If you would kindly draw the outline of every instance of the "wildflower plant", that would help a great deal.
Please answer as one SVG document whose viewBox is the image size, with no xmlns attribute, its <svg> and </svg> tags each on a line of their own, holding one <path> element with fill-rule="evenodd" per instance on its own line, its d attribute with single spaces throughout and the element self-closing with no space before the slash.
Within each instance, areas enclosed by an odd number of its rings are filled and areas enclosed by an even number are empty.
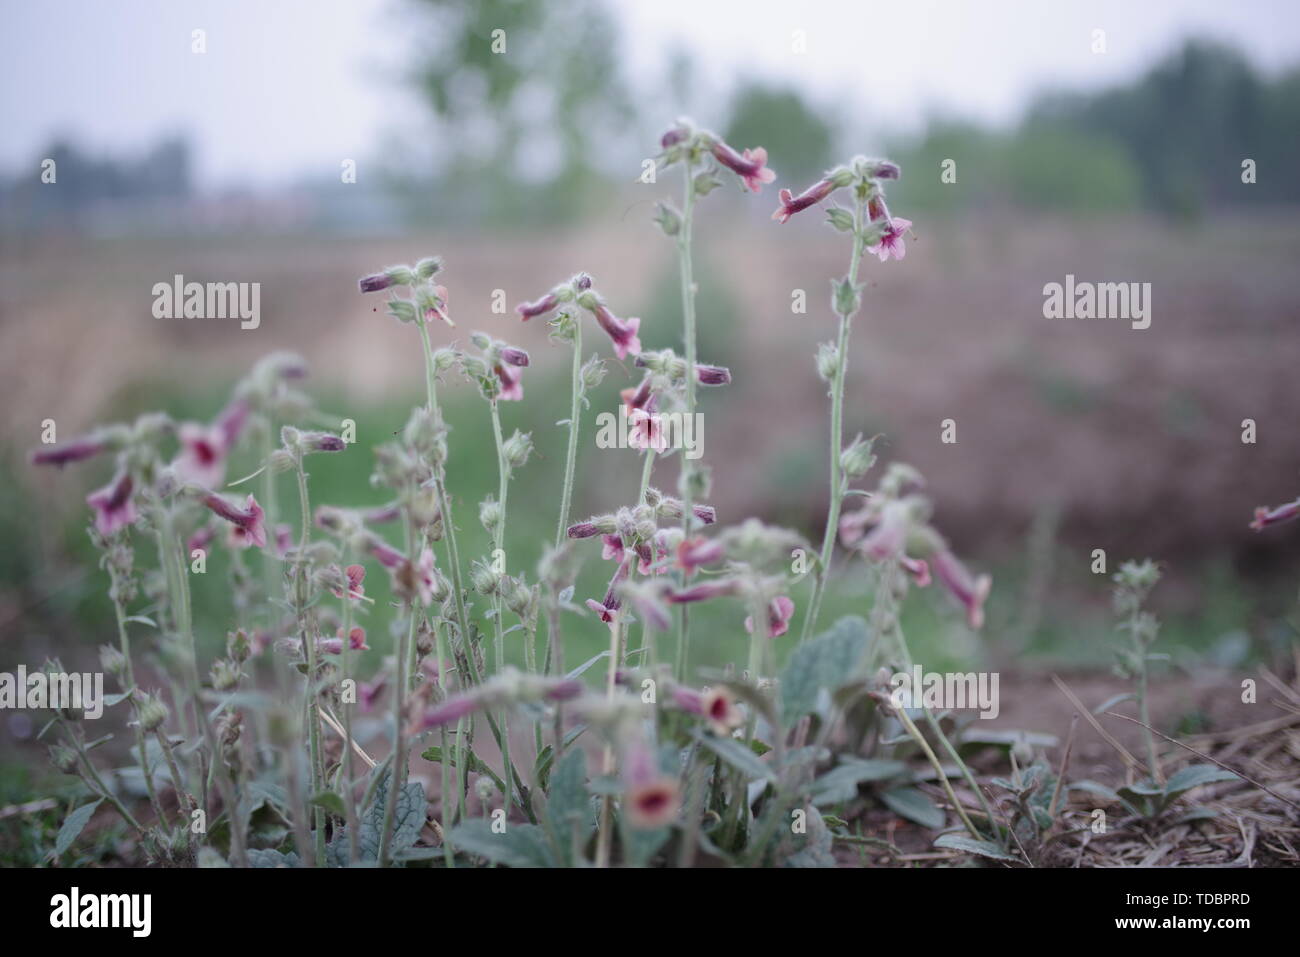
<svg viewBox="0 0 1300 957">
<path fill-rule="evenodd" d="M 914 589 L 945 591 L 968 629 L 982 628 L 992 579 L 969 568 L 940 530 L 920 472 L 898 461 L 877 470 L 877 439 L 842 434 L 851 327 L 861 305 L 863 255 L 902 260 L 909 223 L 888 211 L 883 186 L 900 175 L 894 163 L 856 158 L 797 195 L 782 188 L 774 218 L 782 223 L 824 203 L 828 223 L 852 240 L 848 271 L 831 285 L 838 330 L 814 357 L 830 398 L 830 500 L 822 542 L 754 518 L 722 521 L 710 501 L 709 470 L 683 453 L 677 487 L 668 490 L 654 468 L 671 450 L 665 419 L 696 416 L 700 390 L 731 384 L 724 356 L 698 357 L 692 243 L 696 203 L 730 178 L 748 194 L 775 182 L 762 147 L 739 149 L 685 120 L 662 135 L 657 165 L 683 171 L 682 208 L 661 202 L 655 219 L 678 249 L 683 351 L 642 349 L 642 319 L 617 310 L 582 271 L 515 309 L 522 321 L 545 319 L 551 343 L 571 349 L 562 484 L 554 492 L 556 533 L 533 568 L 519 561 L 518 502 L 542 500 L 528 463 L 552 443 L 511 426 L 532 376 L 529 352 L 481 330 L 455 341 L 442 259 L 432 256 L 362 277 L 359 292 L 384 295 L 387 313 L 420 335 L 425 399 L 372 452 L 371 484 L 383 505 L 312 501 L 312 475 L 361 452 L 320 425 L 301 358 L 280 352 L 255 365 L 211 422 L 181 422 L 153 413 L 33 453 L 35 465 L 101 469 L 87 503 L 117 635 L 99 654 L 127 709 L 145 793 L 132 808 L 96 768 L 96 742 L 77 713 L 59 711 L 50 758 L 59 771 L 79 776 L 93 801 L 114 807 L 152 862 L 193 864 L 216 857 L 238 866 L 692 866 L 703 858 L 749 866 L 833 866 L 835 842 L 846 838 L 842 807 L 874 801 L 939 833 L 936 844 L 1004 862 L 1031 862 L 1059 837 L 1064 779 L 1034 755 L 1016 759 L 995 800 L 970 768 L 966 734 L 951 714 L 896 699 L 885 677 L 913 665 L 901 614 Z M 615 508 L 594 514 L 574 500 L 583 412 L 609 370 L 603 348 L 584 356 L 583 326 L 593 320 L 628 379 L 618 392 L 642 466 L 638 485 L 621 490 Z M 492 431 L 497 488 L 479 502 L 454 502 L 446 478 L 463 459 L 440 400 L 447 387 L 478 393 L 469 427 Z M 1146 669 L 1157 626 L 1142 605 L 1160 574 L 1152 563 L 1126 564 L 1115 579 L 1124 635 L 1121 663 L 1136 682 L 1140 721 L 1149 727 Z M 230 554 L 232 619 L 221 623 L 224 650 L 202 662 L 190 596 L 190 561 L 213 548 Z M 746 658 L 713 670 L 693 666 L 688 609 L 703 602 L 749 647 Z M 1132 782 L 1119 799 L 1152 817 L 1209 773 L 1188 768 L 1164 781 L 1148 730 L 1149 781 Z M 818 619 L 837 543 L 855 563 L 845 570 L 858 611 L 822 629 Z M 566 652 L 565 622 L 573 616 L 607 629 L 608 647 L 576 668 Z M 816 554 L 813 590 L 798 624 L 799 554 Z M 436 764 L 437 814 L 412 770 L 413 753 Z M 459 534 L 475 516 L 491 541 L 486 554 L 462 552 Z M 391 654 L 370 613 L 382 603 L 393 610 Z M 277 501 L 276 476 L 293 477 L 298 507 Z M 582 566 L 600 568 L 600 588 L 577 593 Z M 1293 517 L 1288 505 L 1256 516 L 1260 527 Z M 253 472 L 232 479 L 235 456 L 252 459 Z"/>
</svg>

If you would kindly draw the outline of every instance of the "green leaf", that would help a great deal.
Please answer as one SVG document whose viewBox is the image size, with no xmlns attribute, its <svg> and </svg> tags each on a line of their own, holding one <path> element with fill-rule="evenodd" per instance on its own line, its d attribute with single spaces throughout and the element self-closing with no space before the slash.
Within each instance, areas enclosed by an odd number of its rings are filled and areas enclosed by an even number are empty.
<svg viewBox="0 0 1300 957">
<path fill-rule="evenodd" d="M 943 827 L 946 821 L 945 813 L 922 792 L 915 787 L 900 787 L 881 792 L 879 796 L 882 802 L 895 813 L 927 828 L 936 829 Z"/>
<path fill-rule="evenodd" d="M 452 829 L 450 839 L 458 850 L 482 857 L 494 863 L 510 867 L 528 868 L 533 867 L 554 867 L 555 862 L 548 850 L 543 830 L 539 826 L 528 824 L 509 824 L 504 833 L 494 833 L 489 822 L 475 819 L 464 822 Z"/>
<path fill-rule="evenodd" d="M 273 849 L 258 849 L 254 848 L 247 851 L 247 856 L 250 866 L 254 868 L 290 868 L 297 867 L 299 863 L 298 855 L 294 852 L 283 853 Z"/>
<path fill-rule="evenodd" d="M 412 846 L 424 825 L 427 811 L 427 806 L 422 783 L 409 781 L 397 796 L 393 819 L 393 834 L 390 844 L 391 852 L 395 854 Z M 365 813 L 361 823 L 358 843 L 360 858 L 368 860 L 378 860 L 388 788 L 391 782 L 391 774 L 384 777 L 375 788 L 373 800 Z"/>
<path fill-rule="evenodd" d="M 568 673 L 567 678 L 572 679 L 580 676 L 603 658 L 608 657 L 610 652 L 607 650 L 601 652 L 573 670 Z"/>
<path fill-rule="evenodd" d="M 995 860 L 1017 863 L 1023 863 L 1021 859 L 1007 852 L 999 846 L 991 842 L 975 839 L 966 834 L 954 833 L 942 834 L 933 842 L 935 847 L 954 849 L 974 854 Z"/>
<path fill-rule="evenodd" d="M 844 616 L 829 631 L 797 647 L 781 677 L 780 690 L 782 716 L 786 725 L 791 726 L 799 718 L 814 711 L 820 689 L 832 690 L 852 680 L 857 674 L 864 659 L 869 640 L 866 622 L 858 616 Z"/>
<path fill-rule="evenodd" d="M 309 804 L 319 806 L 339 817 L 346 817 L 346 810 L 343 800 L 340 795 L 335 792 L 326 790 L 318 793 L 310 799 Z"/>
<path fill-rule="evenodd" d="M 575 748 L 567 753 L 560 761 L 552 777 L 546 810 L 547 822 L 556 845 L 560 850 L 566 865 L 572 865 L 571 852 L 575 827 L 583 828 L 580 835 L 591 825 L 591 806 L 586 783 L 587 771 L 586 753 L 581 749 Z"/>
<path fill-rule="evenodd" d="M 1167 802 L 1170 803 L 1183 793 L 1201 785 L 1218 782 L 1240 780 L 1240 775 L 1212 765 L 1201 764 L 1185 767 L 1170 777 L 1165 785 L 1164 792 Z"/>
<path fill-rule="evenodd" d="M 548 781 L 554 759 L 554 750 L 553 745 L 547 744 L 538 754 L 535 764 L 534 777 L 540 790 L 545 790 L 548 786 Z M 564 745 L 565 749 L 587 730 L 585 723 L 574 727 L 564 734 Z"/>
<path fill-rule="evenodd" d="M 80 834 L 103 799 L 99 799 L 95 801 L 77 808 L 71 812 L 65 820 L 58 833 L 53 851 L 50 856 L 56 858 L 64 854 Z"/>
<path fill-rule="evenodd" d="M 732 738 L 720 738 L 698 731 L 695 736 L 700 743 L 711 750 L 724 761 L 744 774 L 750 779 L 755 780 L 764 779 L 775 780 L 776 776 L 773 770 L 752 751 L 742 743 Z"/>
<path fill-rule="evenodd" d="M 851 758 L 820 777 L 812 784 L 811 797 L 814 804 L 820 806 L 840 803 L 855 798 L 858 785 L 863 782 L 886 780 L 903 774 L 906 769 L 901 761 L 881 759 L 860 760 Z"/>
<path fill-rule="evenodd" d="M 806 834 L 795 837 L 795 849 L 780 860 L 781 867 L 798 868 L 832 868 L 837 865 L 832 851 L 834 839 L 821 814 L 816 807 L 806 808 Z"/>
</svg>

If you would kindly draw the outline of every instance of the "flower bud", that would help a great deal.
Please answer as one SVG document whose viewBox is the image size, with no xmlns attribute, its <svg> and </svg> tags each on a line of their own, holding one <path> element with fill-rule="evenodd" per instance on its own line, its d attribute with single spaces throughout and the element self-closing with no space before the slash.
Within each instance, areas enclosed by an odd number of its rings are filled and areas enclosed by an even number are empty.
<svg viewBox="0 0 1300 957">
<path fill-rule="evenodd" d="M 855 479 L 866 473 L 874 465 L 876 458 L 872 451 L 874 439 L 863 440 L 859 433 L 850 444 L 842 449 L 840 459 L 841 470 L 849 479 Z"/>
<path fill-rule="evenodd" d="M 521 468 L 526 463 L 531 454 L 533 447 L 530 433 L 522 433 L 517 430 L 503 445 L 503 456 L 511 469 Z"/>
<path fill-rule="evenodd" d="M 137 706 L 138 720 L 141 727 L 145 732 L 154 732 L 165 723 L 169 715 L 168 707 L 155 695 L 142 694 Z"/>
<path fill-rule="evenodd" d="M 583 390 L 587 391 L 594 390 L 602 383 L 607 373 L 606 364 L 594 353 L 582 366 L 580 372 Z"/>
<path fill-rule="evenodd" d="M 214 663 L 210 672 L 210 679 L 213 688 L 218 691 L 227 691 L 237 686 L 242 675 L 238 666 L 227 659 L 221 658 Z"/>
<path fill-rule="evenodd" d="M 359 280 L 358 284 L 360 292 L 365 293 L 381 291 L 395 285 L 411 285 L 414 280 L 414 276 L 408 266 L 391 266 L 379 273 L 367 276 Z"/>
<path fill-rule="evenodd" d="M 503 576 L 495 570 L 490 563 L 476 561 L 471 564 L 470 575 L 472 587 L 481 594 L 488 595 L 497 594 L 500 590 Z"/>
<path fill-rule="evenodd" d="M 416 321 L 418 314 L 416 307 L 413 303 L 405 300 L 395 299 L 386 302 L 386 309 L 389 315 L 405 323 L 412 323 Z"/>
<path fill-rule="evenodd" d="M 241 628 L 228 634 L 227 645 L 227 654 L 232 661 L 241 664 L 249 659 L 251 655 L 251 642 L 247 633 Z"/>
<path fill-rule="evenodd" d="M 102 645 L 99 652 L 101 665 L 105 671 L 117 677 L 120 681 L 124 679 L 127 668 L 127 660 L 118 647 L 110 645 Z"/>
<path fill-rule="evenodd" d="M 424 258 L 417 262 L 414 268 L 414 274 L 418 279 L 428 281 L 442 269 L 442 262 L 440 257 L 436 256 Z"/>
<path fill-rule="evenodd" d="M 819 376 L 828 383 L 833 381 L 838 373 L 839 367 L 839 352 L 837 346 L 831 342 L 823 342 L 819 346 L 816 358 L 816 363 Z"/>
<path fill-rule="evenodd" d="M 52 765 L 61 772 L 69 774 L 76 772 L 78 760 L 76 752 L 63 745 L 55 745 L 48 748 L 49 757 Z"/>
<path fill-rule="evenodd" d="M 484 528 L 491 534 L 495 533 L 502 519 L 502 512 L 500 504 L 491 495 L 479 504 L 479 519 Z"/>
<path fill-rule="evenodd" d="M 666 236 L 675 237 L 680 233 L 682 222 L 680 215 L 672 205 L 661 201 L 656 206 L 656 215 L 654 220 Z"/>
<path fill-rule="evenodd" d="M 849 211 L 839 207 L 832 207 L 827 214 L 827 221 L 832 227 L 841 232 L 848 232 L 853 230 L 855 225 L 853 216 Z"/>
<path fill-rule="evenodd" d="M 835 311 L 840 317 L 855 314 L 860 305 L 860 295 L 863 285 L 850 283 L 846 278 L 832 281 Z"/>
<path fill-rule="evenodd" d="M 507 591 L 505 600 L 507 608 L 522 619 L 526 619 L 530 617 L 534 602 L 535 594 L 534 590 L 525 583 L 515 579 L 511 579 Z"/>
</svg>

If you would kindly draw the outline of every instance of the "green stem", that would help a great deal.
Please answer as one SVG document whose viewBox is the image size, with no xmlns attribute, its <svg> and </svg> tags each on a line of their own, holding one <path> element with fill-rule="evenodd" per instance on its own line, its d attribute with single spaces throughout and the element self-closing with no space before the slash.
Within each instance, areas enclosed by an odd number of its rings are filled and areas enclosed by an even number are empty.
<svg viewBox="0 0 1300 957">
<path fill-rule="evenodd" d="M 344 732 L 344 749 L 343 758 L 347 783 L 347 792 L 344 799 L 345 817 L 349 839 L 349 861 L 354 864 L 359 860 L 359 835 L 355 767 L 355 756 L 353 752 L 352 713 L 354 705 L 346 700 L 341 701 Z M 354 683 L 351 652 L 352 602 L 346 575 L 347 561 L 347 551 L 345 546 L 340 555 L 340 566 L 344 571 L 344 582 L 342 604 L 342 652 L 344 679 Z"/>
<path fill-rule="evenodd" d="M 510 474 L 510 467 L 506 459 L 498 403 L 497 399 L 491 399 L 490 406 L 499 473 L 498 502 L 500 513 L 494 529 L 492 562 L 504 561 L 504 534 L 507 516 L 507 499 Z M 507 821 L 513 806 L 514 780 L 510 746 L 509 705 L 502 707 L 500 715 L 501 741 L 505 780 L 505 809 Z M 505 650 L 503 620 L 503 606 L 499 587 L 493 594 L 495 653 L 497 672 L 501 673 L 505 666 Z"/>
<path fill-rule="evenodd" d="M 696 409 L 696 348 L 695 284 L 693 277 L 692 248 L 693 218 L 695 195 L 693 166 L 689 159 L 683 165 L 685 179 L 682 220 L 678 236 L 678 251 L 686 360 L 686 414 L 693 423 Z M 689 612 L 684 603 L 677 608 L 678 653 L 676 679 L 683 682 L 689 654 L 690 634 Z M 693 485 L 688 476 L 681 490 L 684 502 L 682 521 L 683 532 L 689 537 L 693 520 Z M 683 452 L 682 466 L 683 474 L 692 467 L 687 461 Z M 684 576 L 678 575 L 678 585 L 684 584 Z"/>
<path fill-rule="evenodd" d="M 418 615 L 413 604 L 408 609 L 410 618 L 407 631 L 400 641 L 395 665 L 396 675 L 393 705 L 394 735 L 394 757 L 389 775 L 378 859 L 379 867 L 387 866 L 391 849 L 392 832 L 398 793 L 403 788 L 402 771 L 407 761 L 407 740 L 405 730 L 406 659 L 409 646 L 413 642 Z"/>
<path fill-rule="evenodd" d="M 571 374 L 571 408 L 568 426 L 568 440 L 559 521 L 555 542 L 556 549 L 564 542 L 569 519 L 575 478 L 576 458 L 580 427 L 581 405 L 583 394 L 581 374 L 582 365 L 581 322 L 574 322 L 573 356 Z"/>
<path fill-rule="evenodd" d="M 841 505 L 846 491 L 841 473 L 840 461 L 842 449 L 842 423 L 845 382 L 848 364 L 848 347 L 852 321 L 857 311 L 856 305 L 839 314 L 839 321 L 835 371 L 831 390 L 830 503 L 820 556 L 819 566 L 815 575 L 814 588 L 803 624 L 800 641 L 807 640 L 816 623 L 828 579 L 837 533 Z M 859 265 L 865 248 L 863 237 L 863 199 L 859 196 L 855 206 L 853 250 L 847 280 L 850 286 L 856 288 Z"/>
<path fill-rule="evenodd" d="M 313 798 L 322 791 L 320 733 L 316 684 L 318 679 L 315 636 L 310 633 L 306 612 L 307 596 L 306 551 L 310 535 L 310 509 L 306 474 L 300 456 L 296 468 L 301 514 L 301 528 L 295 574 L 295 602 L 299 632 L 307 662 L 305 714 L 306 720 L 311 779 L 309 783 Z M 313 812 L 315 854 L 317 866 L 325 866 L 325 817 L 323 808 L 315 805 Z M 349 641 L 345 634 L 344 642 Z"/>
</svg>

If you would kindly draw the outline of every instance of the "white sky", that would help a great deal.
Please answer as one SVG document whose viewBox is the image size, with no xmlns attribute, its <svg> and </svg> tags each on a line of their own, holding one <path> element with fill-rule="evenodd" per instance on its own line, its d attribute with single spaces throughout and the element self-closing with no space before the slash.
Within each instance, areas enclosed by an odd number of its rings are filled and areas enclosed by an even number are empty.
<svg viewBox="0 0 1300 957">
<path fill-rule="evenodd" d="M 410 25 L 421 21 L 402 0 L 0 0 L 4 29 L 0 34 L 0 168 L 10 172 L 31 161 L 54 134 L 68 133 L 80 144 L 117 154 L 141 149 L 168 132 L 188 133 L 197 147 L 200 180 L 207 185 L 278 183 L 308 173 L 335 176 L 342 158 L 366 158 L 397 125 L 421 110 L 401 78 L 409 60 Z M 1190 34 L 1214 37 L 1243 48 L 1258 66 L 1270 72 L 1300 63 L 1300 3 L 1295 0 L 903 0 L 882 3 L 863 0 L 610 0 L 624 27 L 624 51 L 632 78 L 652 83 L 661 77 L 666 51 L 676 42 L 692 49 L 710 90 L 725 92 L 736 77 L 777 77 L 801 85 L 821 104 L 840 102 L 855 122 L 882 130 L 908 129 L 936 111 L 995 122 L 1013 121 L 1029 97 L 1044 86 L 1094 88 L 1129 79 Z M 191 29 L 207 31 L 207 54 L 190 53 Z M 1106 30 L 1107 52 L 1098 56 L 1089 50 L 1094 28 Z M 792 53 L 793 31 L 806 30 L 807 54 Z"/>
</svg>

